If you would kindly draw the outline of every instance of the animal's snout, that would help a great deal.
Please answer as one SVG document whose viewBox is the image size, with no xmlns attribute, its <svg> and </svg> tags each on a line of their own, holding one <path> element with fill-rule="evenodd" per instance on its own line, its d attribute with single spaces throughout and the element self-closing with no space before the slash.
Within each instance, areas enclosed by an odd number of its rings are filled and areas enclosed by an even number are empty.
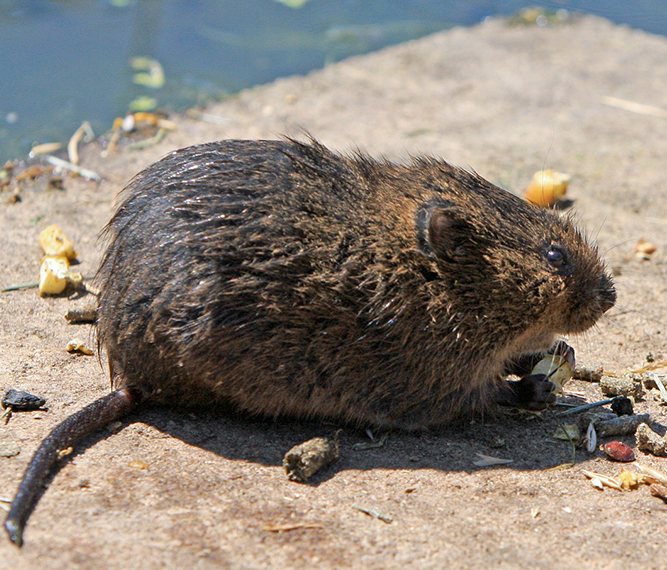
<svg viewBox="0 0 667 570">
<path fill-rule="evenodd" d="M 605 313 L 615 305 L 617 297 L 616 291 L 613 282 L 609 276 L 605 275 L 601 279 L 600 285 L 598 289 L 598 298 L 602 312 Z"/>
</svg>

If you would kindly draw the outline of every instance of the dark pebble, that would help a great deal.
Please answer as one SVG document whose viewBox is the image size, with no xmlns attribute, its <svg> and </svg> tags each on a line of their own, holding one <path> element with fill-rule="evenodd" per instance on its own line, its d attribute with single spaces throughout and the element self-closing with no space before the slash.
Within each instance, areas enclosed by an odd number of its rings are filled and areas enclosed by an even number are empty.
<svg viewBox="0 0 667 570">
<path fill-rule="evenodd" d="M 634 411 L 632 401 L 628 397 L 624 396 L 620 396 L 615 398 L 611 404 L 611 408 L 618 416 L 629 415 L 627 416 L 633 415 Z"/>
<path fill-rule="evenodd" d="M 3 408 L 10 408 L 14 411 L 19 411 L 34 410 L 42 408 L 46 402 L 44 399 L 26 392 L 13 389 L 9 389 L 2 400 L 2 404 Z"/>
</svg>

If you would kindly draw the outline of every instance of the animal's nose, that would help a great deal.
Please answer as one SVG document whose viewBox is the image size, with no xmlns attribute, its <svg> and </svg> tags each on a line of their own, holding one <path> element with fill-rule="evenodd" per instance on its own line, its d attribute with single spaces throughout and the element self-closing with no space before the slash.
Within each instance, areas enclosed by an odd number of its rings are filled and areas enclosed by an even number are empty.
<svg viewBox="0 0 667 570">
<path fill-rule="evenodd" d="M 600 286 L 598 290 L 599 294 L 598 296 L 601 309 L 603 313 L 606 312 L 615 305 L 617 296 L 615 288 L 611 279 L 609 276 L 605 275 L 601 280 Z"/>
</svg>

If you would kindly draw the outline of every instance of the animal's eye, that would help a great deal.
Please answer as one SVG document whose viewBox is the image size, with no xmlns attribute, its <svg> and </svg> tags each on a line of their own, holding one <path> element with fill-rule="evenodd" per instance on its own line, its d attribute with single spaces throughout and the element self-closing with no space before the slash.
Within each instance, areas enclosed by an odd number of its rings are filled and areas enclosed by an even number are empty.
<svg viewBox="0 0 667 570">
<path fill-rule="evenodd" d="M 550 245 L 547 251 L 546 256 L 549 263 L 556 267 L 560 267 L 566 264 L 567 260 L 565 252 L 559 247 L 554 245 Z"/>
</svg>

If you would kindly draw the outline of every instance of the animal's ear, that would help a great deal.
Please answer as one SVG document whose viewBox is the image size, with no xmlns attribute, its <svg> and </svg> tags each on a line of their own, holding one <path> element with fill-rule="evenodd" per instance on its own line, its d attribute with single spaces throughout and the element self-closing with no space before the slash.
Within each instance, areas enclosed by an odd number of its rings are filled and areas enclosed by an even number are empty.
<svg viewBox="0 0 667 570">
<path fill-rule="evenodd" d="M 433 207 L 428 220 L 428 238 L 429 244 L 434 254 L 439 257 L 457 259 L 466 258 L 470 253 L 470 248 L 472 244 L 473 228 L 464 218 L 461 212 L 455 208 L 439 207 Z"/>
</svg>

